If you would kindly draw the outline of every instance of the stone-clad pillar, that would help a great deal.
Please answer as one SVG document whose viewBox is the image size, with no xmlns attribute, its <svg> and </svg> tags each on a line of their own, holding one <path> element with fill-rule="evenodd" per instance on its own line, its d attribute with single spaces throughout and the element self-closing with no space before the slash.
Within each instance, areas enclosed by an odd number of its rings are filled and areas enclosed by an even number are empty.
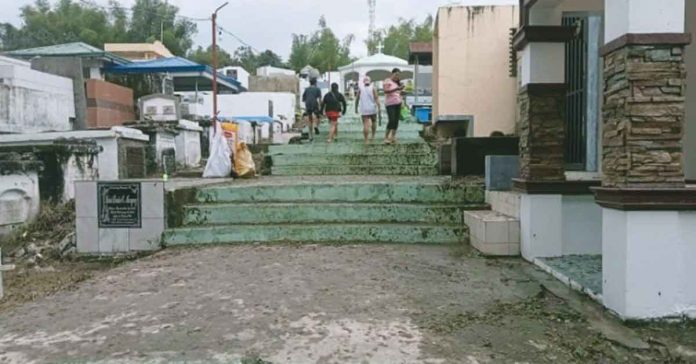
<svg viewBox="0 0 696 364">
<path fill-rule="evenodd" d="M 606 0 L 606 44 L 602 50 L 604 61 L 603 152 L 603 186 L 595 189 L 596 201 L 603 209 L 602 248 L 603 304 L 623 317 L 631 319 L 648 319 L 685 316 L 696 318 L 696 286 L 693 279 L 696 275 L 696 250 L 694 244 L 696 233 L 696 189 L 686 188 L 684 174 L 684 149 L 686 73 L 684 59 L 684 47 L 691 42 L 691 35 L 685 33 L 685 0 Z"/>
<path fill-rule="evenodd" d="M 518 127 L 520 139 L 520 179 L 528 181 L 564 181 L 564 151 L 565 129 L 564 109 L 565 101 L 565 84 L 529 84 L 521 89 L 518 95 Z"/>
<path fill-rule="evenodd" d="M 672 188 L 685 186 L 683 144 L 685 121 L 685 108 L 686 72 L 684 60 L 684 47 L 689 41 L 689 34 L 656 35 L 644 34 L 640 35 L 626 35 L 607 45 L 604 51 L 604 75 L 605 79 L 603 117 L 603 157 L 604 187 Z"/>
<path fill-rule="evenodd" d="M 565 125 L 565 99 L 566 95 L 565 74 L 565 42 L 572 38 L 575 29 L 571 27 L 548 25 L 532 25 L 526 24 L 518 31 L 513 40 L 515 49 L 519 52 L 519 64 L 518 77 L 520 85 L 518 96 L 517 128 L 520 138 L 520 180 L 527 182 L 561 182 L 565 180 L 564 159 Z"/>
</svg>

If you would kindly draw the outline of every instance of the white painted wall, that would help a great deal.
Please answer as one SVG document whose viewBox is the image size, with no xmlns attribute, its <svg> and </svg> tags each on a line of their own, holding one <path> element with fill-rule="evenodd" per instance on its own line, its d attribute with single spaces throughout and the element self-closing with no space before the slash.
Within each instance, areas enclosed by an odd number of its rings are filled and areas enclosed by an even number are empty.
<svg viewBox="0 0 696 364">
<path fill-rule="evenodd" d="M 593 195 L 563 196 L 562 203 L 562 251 L 563 255 L 597 255 L 602 253 L 602 209 L 596 203 Z"/>
<path fill-rule="evenodd" d="M 628 33 L 684 33 L 685 6 L 685 0 L 606 0 L 605 4 L 606 12 L 605 41 L 607 43 Z"/>
<path fill-rule="evenodd" d="M 0 237 L 10 233 L 17 226 L 33 219 L 38 215 L 40 204 L 39 185 L 37 172 L 24 172 L 5 175 L 0 175 Z"/>
<path fill-rule="evenodd" d="M 164 160 L 163 151 L 171 149 L 175 151 L 175 163 L 176 161 L 176 144 L 175 139 L 176 135 L 174 133 L 167 131 L 158 131 L 154 136 L 154 143 L 156 155 L 156 160 L 159 166 L 164 169 L 166 174 L 171 174 L 172 172 L 165 169 L 166 168 L 166 164 Z"/>
<path fill-rule="evenodd" d="M 179 120 L 179 133 L 175 138 L 177 163 L 185 167 L 199 167 L 201 160 L 201 151 L 200 136 L 203 130 L 197 123 L 186 120 Z"/>
<path fill-rule="evenodd" d="M 533 83 L 565 83 L 565 43 L 529 43 L 520 53 L 520 72 L 519 83 L 521 87 Z"/>
<path fill-rule="evenodd" d="M 237 75 L 237 80 L 244 88 L 248 89 L 249 85 L 249 80 L 250 74 L 244 68 L 237 66 L 227 66 L 229 67 L 219 68 L 219 72 L 229 77 L 233 77 L 233 72 L 236 71 Z"/>
<path fill-rule="evenodd" d="M 63 201 L 68 201 L 75 198 L 75 181 L 86 181 L 97 180 L 99 176 L 98 156 L 90 163 L 91 156 L 80 156 L 72 155 L 63 167 L 64 188 L 62 197 Z"/>
<path fill-rule="evenodd" d="M 15 60 L 0 56 L 0 132 L 7 133 L 24 133 L 48 131 L 62 131 L 71 129 L 70 118 L 75 118 L 75 108 L 73 90 L 73 83 L 71 79 L 37 71 L 31 69 L 29 63 Z"/>
<path fill-rule="evenodd" d="M 218 104 L 220 119 L 239 117 L 262 116 L 268 116 L 269 110 L 269 101 L 273 102 L 273 109 L 274 119 L 279 120 L 281 115 L 286 119 L 282 120 L 285 131 L 289 129 L 294 122 L 297 103 L 296 96 L 291 93 L 269 92 L 246 92 L 241 94 L 231 95 L 218 95 Z M 212 113 L 212 96 L 208 93 L 198 93 L 198 102 L 195 101 L 195 93 L 181 93 L 184 102 L 188 104 L 189 112 L 193 115 L 199 117 L 209 117 Z M 240 121 L 240 140 L 252 145 L 254 138 L 253 131 L 248 123 Z M 270 125 L 264 123 L 258 127 L 257 139 L 270 137 Z"/>
<path fill-rule="evenodd" d="M 256 72 L 257 76 L 264 76 L 269 77 L 275 75 L 284 75 L 295 76 L 296 74 L 294 70 L 280 68 L 268 66 L 263 66 L 265 67 L 261 67 L 257 68 Z"/>
<path fill-rule="evenodd" d="M 152 98 L 142 101 L 142 108 L 140 111 L 140 118 L 143 120 L 148 119 L 158 121 L 174 121 L 178 120 L 178 113 L 177 109 L 178 103 L 174 100 L 164 97 L 155 97 L 157 98 Z M 165 114 L 165 109 L 166 107 L 173 113 Z M 151 108 L 154 108 L 154 113 L 151 113 Z"/>
<path fill-rule="evenodd" d="M 696 211 L 622 211 L 603 208 L 603 304 L 625 319 L 645 319 L 671 317 L 696 317 L 696 267 L 693 263 L 696 258 Z"/>
<path fill-rule="evenodd" d="M 554 195 L 534 195 L 522 194 L 520 204 L 521 246 L 522 256 L 530 262 L 537 258 L 584 254 L 602 254 L 602 210 L 595 204 L 593 195 L 572 196 Z"/>
<path fill-rule="evenodd" d="M 101 139 L 96 139 L 97 143 L 102 149 L 98 156 L 99 170 L 99 180 L 119 180 L 118 150 L 118 140 L 115 138 L 99 138 Z"/>
<path fill-rule="evenodd" d="M 281 115 L 290 120 L 294 120 L 297 102 L 295 95 L 291 93 L 271 92 L 246 92 L 241 94 L 229 95 L 218 95 L 218 107 L 220 117 L 238 117 L 261 116 L 268 116 L 269 110 L 269 101 L 273 101 L 273 107 L 274 119 Z M 212 95 L 209 93 L 198 92 L 198 102 L 194 101 L 195 97 L 195 93 L 191 92 L 178 93 L 183 96 L 183 101 L 189 105 L 189 111 L 192 115 L 200 117 L 210 117 L 212 114 Z"/>
</svg>

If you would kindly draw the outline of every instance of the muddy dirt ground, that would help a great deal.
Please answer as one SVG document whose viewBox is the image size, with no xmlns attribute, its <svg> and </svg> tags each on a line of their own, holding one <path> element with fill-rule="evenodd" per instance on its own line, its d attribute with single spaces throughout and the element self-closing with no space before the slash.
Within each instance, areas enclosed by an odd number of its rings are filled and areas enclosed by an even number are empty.
<svg viewBox="0 0 696 364">
<path fill-rule="evenodd" d="M 84 279 L 70 280 L 58 293 L 18 300 L 12 282 L 5 302 L 0 304 L 0 363 L 96 362 L 101 363 L 386 363 L 581 363 L 696 362 L 696 324 L 648 324 L 624 326 L 602 311 L 597 304 L 570 291 L 519 259 L 485 259 L 460 246 L 267 246 L 252 245 L 168 250 L 124 264 L 74 268 Z"/>
</svg>

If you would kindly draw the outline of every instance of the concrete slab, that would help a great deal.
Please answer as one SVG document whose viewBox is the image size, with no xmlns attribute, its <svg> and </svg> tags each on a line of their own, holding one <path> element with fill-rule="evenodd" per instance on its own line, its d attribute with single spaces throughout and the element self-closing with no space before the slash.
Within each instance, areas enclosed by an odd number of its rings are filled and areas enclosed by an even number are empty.
<svg viewBox="0 0 696 364">
<path fill-rule="evenodd" d="M 601 302 L 602 294 L 602 255 L 572 255 L 555 258 L 539 258 L 534 262 L 540 267 L 560 280 L 565 284 L 577 290 L 587 294 L 591 297 Z"/>
</svg>

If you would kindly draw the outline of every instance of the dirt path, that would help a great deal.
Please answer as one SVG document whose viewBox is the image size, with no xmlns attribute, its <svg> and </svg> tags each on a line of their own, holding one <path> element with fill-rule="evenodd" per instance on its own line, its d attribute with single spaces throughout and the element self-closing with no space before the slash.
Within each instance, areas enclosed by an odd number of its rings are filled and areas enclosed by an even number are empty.
<svg viewBox="0 0 696 364">
<path fill-rule="evenodd" d="M 76 288 L 0 313 L 0 363 L 53 363 L 57 362 L 144 363 L 184 362 L 217 363 L 263 363 L 259 358 L 272 363 L 478 363 L 665 362 L 670 360 L 665 350 L 629 350 L 607 339 L 591 328 L 586 319 L 562 299 L 546 290 L 529 273 L 530 266 L 519 260 L 487 260 L 453 247 L 403 246 L 242 246 L 168 250 L 96 275 Z M 655 333 L 654 328 L 645 328 L 645 333 Z M 668 328 L 664 336 L 675 330 Z"/>
</svg>

